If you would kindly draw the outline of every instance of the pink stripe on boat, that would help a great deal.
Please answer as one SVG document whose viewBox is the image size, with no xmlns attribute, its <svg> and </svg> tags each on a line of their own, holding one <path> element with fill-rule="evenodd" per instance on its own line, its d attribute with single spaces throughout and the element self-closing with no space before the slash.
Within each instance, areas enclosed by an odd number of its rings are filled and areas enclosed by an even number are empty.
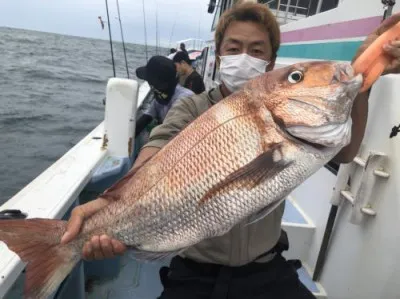
<svg viewBox="0 0 400 299">
<path fill-rule="evenodd" d="M 366 36 L 378 27 L 382 20 L 382 16 L 376 16 L 367 18 L 342 22 L 330 24 L 290 31 L 281 33 L 281 39 L 283 43 L 294 42 L 300 42 L 316 40 L 322 40 L 359 37 Z"/>
</svg>

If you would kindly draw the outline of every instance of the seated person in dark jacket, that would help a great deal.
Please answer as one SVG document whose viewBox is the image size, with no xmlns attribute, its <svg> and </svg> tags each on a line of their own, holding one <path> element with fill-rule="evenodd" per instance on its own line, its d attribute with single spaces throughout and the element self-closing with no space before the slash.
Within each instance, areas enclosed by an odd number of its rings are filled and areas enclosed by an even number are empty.
<svg viewBox="0 0 400 299">
<path fill-rule="evenodd" d="M 205 91 L 205 86 L 202 78 L 197 72 L 191 65 L 191 61 L 187 53 L 181 51 L 177 52 L 173 58 L 180 80 L 179 80 L 184 87 L 189 89 L 193 91 L 194 93 L 199 94 Z"/>
<path fill-rule="evenodd" d="M 181 86 L 178 83 L 176 67 L 172 61 L 166 57 L 162 56 L 153 56 L 148 62 L 146 66 L 143 66 L 136 69 L 136 76 L 141 79 L 146 80 L 152 89 L 154 95 L 154 99 L 149 107 L 144 111 L 142 116 L 137 120 L 135 136 L 138 136 L 147 125 L 151 123 L 151 121 L 155 119 L 160 124 L 162 123 L 168 111 L 176 101 L 183 97 L 187 97 L 194 94 L 192 91 Z"/>
</svg>

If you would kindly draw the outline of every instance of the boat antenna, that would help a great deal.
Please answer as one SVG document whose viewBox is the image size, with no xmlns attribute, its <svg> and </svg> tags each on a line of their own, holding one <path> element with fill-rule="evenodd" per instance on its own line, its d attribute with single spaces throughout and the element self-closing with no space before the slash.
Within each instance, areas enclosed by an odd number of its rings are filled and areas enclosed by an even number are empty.
<svg viewBox="0 0 400 299">
<path fill-rule="evenodd" d="M 111 26 L 109 16 L 108 4 L 108 0 L 105 0 L 107 15 L 108 25 L 109 33 L 109 37 L 111 52 L 112 62 L 113 68 L 113 72 L 115 78 L 116 76 L 115 65 L 113 49 L 112 39 L 111 30 Z"/>
<path fill-rule="evenodd" d="M 142 0 L 143 13 L 144 27 L 145 46 L 145 52 L 146 58 L 146 62 L 148 62 L 148 56 L 147 39 L 146 23 L 145 12 L 145 7 L 144 0 Z"/>
<path fill-rule="evenodd" d="M 200 32 L 201 20 L 202 14 L 199 14 L 198 27 L 197 38 L 200 39 Z M 200 4 L 199 11 L 201 11 L 201 9 L 202 5 L 199 3 Z"/>
<path fill-rule="evenodd" d="M 170 37 L 169 43 L 169 47 L 171 47 L 172 39 L 176 23 L 178 12 L 177 10 L 174 20 L 174 21 L 171 32 Z"/>
<path fill-rule="evenodd" d="M 157 0 L 155 0 L 156 8 L 155 12 L 156 14 L 156 54 L 159 55 L 159 43 L 158 26 L 158 13 L 157 4 Z"/>
<path fill-rule="evenodd" d="M 126 49 L 124 39 L 122 24 L 120 13 L 119 2 L 120 1 L 116 0 L 118 14 L 118 18 L 120 26 L 121 36 L 123 48 L 124 55 L 125 61 L 126 70 L 127 74 L 127 78 L 129 79 L 129 71 L 127 58 L 126 53 Z"/>
</svg>

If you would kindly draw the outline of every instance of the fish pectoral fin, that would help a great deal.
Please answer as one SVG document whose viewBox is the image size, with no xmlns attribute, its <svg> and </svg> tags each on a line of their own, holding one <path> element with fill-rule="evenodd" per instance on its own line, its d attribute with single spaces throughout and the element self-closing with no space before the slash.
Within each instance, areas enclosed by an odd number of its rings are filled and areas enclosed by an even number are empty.
<svg viewBox="0 0 400 299">
<path fill-rule="evenodd" d="M 284 198 L 283 198 L 272 203 L 263 208 L 256 213 L 249 217 L 248 221 L 246 222 L 246 226 L 249 225 L 253 224 L 257 222 L 265 217 L 269 214 L 283 202 L 286 198 L 285 196 Z"/>
<path fill-rule="evenodd" d="M 141 250 L 137 248 L 131 247 L 129 247 L 129 251 L 128 255 L 133 259 L 140 261 L 157 261 L 165 259 L 168 259 L 180 254 L 181 253 L 187 249 L 188 248 L 184 248 L 176 251 L 158 252 L 147 251 Z"/>
<path fill-rule="evenodd" d="M 284 169 L 294 161 L 284 159 L 281 149 L 282 147 L 282 143 L 277 143 L 270 146 L 269 150 L 261 154 L 248 164 L 237 170 L 228 176 L 222 181 L 217 184 L 213 187 L 204 195 L 199 203 L 203 203 L 210 199 L 218 193 L 227 188 L 246 188 L 250 190 L 257 186 L 261 183 Z"/>
</svg>

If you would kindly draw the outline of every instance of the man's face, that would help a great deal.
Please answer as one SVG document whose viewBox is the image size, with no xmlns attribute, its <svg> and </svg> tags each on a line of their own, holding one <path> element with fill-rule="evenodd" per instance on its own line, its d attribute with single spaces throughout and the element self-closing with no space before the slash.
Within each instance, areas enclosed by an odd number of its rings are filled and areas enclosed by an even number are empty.
<svg viewBox="0 0 400 299">
<path fill-rule="evenodd" d="M 261 25 L 250 21 L 246 22 L 234 21 L 228 27 L 225 32 L 220 49 L 220 56 L 241 54 L 245 53 L 256 58 L 272 62 L 267 66 L 267 71 L 273 68 L 274 64 L 272 61 L 272 47 L 271 45 L 268 31 Z"/>
</svg>

